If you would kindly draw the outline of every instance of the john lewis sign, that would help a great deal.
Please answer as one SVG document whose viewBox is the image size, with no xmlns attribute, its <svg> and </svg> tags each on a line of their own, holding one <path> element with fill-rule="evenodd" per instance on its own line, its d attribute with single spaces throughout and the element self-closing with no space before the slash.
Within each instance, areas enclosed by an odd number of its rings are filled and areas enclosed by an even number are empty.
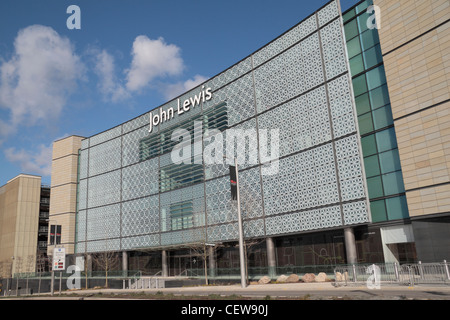
<svg viewBox="0 0 450 320">
<path fill-rule="evenodd" d="M 151 133 L 154 127 L 162 123 L 170 120 L 174 117 L 175 113 L 179 115 L 189 111 L 192 108 L 194 108 L 200 104 L 200 102 L 205 102 L 211 100 L 212 96 L 211 87 L 205 88 L 203 85 L 200 92 L 192 97 L 189 98 L 182 101 L 178 98 L 177 101 L 177 108 L 176 113 L 173 107 L 168 108 L 170 109 L 165 110 L 161 107 L 156 113 L 150 112 L 149 117 L 149 128 L 148 132 Z"/>
</svg>

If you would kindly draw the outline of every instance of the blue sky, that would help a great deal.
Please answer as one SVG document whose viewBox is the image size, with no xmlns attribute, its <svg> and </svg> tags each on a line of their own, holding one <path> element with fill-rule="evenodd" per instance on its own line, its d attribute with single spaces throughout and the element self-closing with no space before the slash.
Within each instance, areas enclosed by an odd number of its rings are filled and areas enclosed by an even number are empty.
<svg viewBox="0 0 450 320">
<path fill-rule="evenodd" d="M 51 150 L 53 141 L 69 135 L 91 136 L 147 112 L 201 82 L 217 74 L 256 50 L 299 22 L 329 1 L 283 0 L 222 0 L 218 1 L 190 0 L 135 0 L 129 1 L 107 0 L 38 0 L 1 0 L 0 5 L 0 186 L 21 172 L 43 176 L 43 183 L 50 184 Z M 72 14 L 66 12 L 69 5 L 77 5 L 81 11 L 81 29 L 68 29 L 66 22 Z M 344 10 L 353 4 L 356 0 L 342 0 L 341 5 Z"/>
</svg>

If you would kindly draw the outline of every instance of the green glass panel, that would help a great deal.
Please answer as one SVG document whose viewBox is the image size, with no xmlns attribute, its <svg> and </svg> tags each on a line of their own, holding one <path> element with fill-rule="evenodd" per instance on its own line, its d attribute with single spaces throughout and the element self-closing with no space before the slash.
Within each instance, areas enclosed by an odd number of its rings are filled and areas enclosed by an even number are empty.
<svg viewBox="0 0 450 320">
<path fill-rule="evenodd" d="M 376 139 L 377 143 L 378 151 L 381 152 L 393 149 L 397 147 L 397 145 L 394 128 L 390 128 L 376 133 Z"/>
<path fill-rule="evenodd" d="M 345 23 L 355 16 L 355 10 L 354 8 L 350 10 L 344 14 L 343 15 L 343 19 L 344 23 Z"/>
<path fill-rule="evenodd" d="M 373 117 L 374 127 L 376 130 L 379 129 L 386 127 L 393 124 L 392 112 L 389 104 L 387 106 L 380 108 L 377 109 L 372 112 L 373 113 Z"/>
<path fill-rule="evenodd" d="M 383 196 L 383 188 L 382 181 L 380 176 L 375 176 L 377 177 L 367 178 L 367 181 L 369 196 L 370 199 L 381 197 Z"/>
<path fill-rule="evenodd" d="M 376 28 L 372 29 L 369 29 L 364 32 L 361 34 L 360 34 L 362 49 L 364 51 L 374 46 L 374 45 L 379 43 L 379 41 L 378 32 Z"/>
<path fill-rule="evenodd" d="M 351 58 L 355 56 L 356 55 L 361 53 L 361 49 L 359 37 L 357 37 L 347 42 L 347 47 L 349 58 Z"/>
<path fill-rule="evenodd" d="M 395 197 L 386 199 L 387 214 L 389 219 L 389 220 L 400 219 L 404 219 L 409 217 L 408 209 L 407 205 L 406 198 L 405 196 L 398 196 L 400 197 Z"/>
<path fill-rule="evenodd" d="M 361 139 L 361 143 L 364 157 L 372 155 L 377 153 L 377 149 L 375 139 L 375 135 L 373 134 L 362 138 Z"/>
<path fill-rule="evenodd" d="M 378 155 L 382 173 L 386 173 L 401 170 L 400 160 L 399 158 L 398 149 L 394 149 L 389 151 L 383 152 Z"/>
<path fill-rule="evenodd" d="M 365 14 L 363 14 L 359 16 L 358 15 L 357 20 L 359 31 L 361 33 L 362 33 L 368 29 L 367 26 L 367 20 L 369 17 L 369 15 Z"/>
<path fill-rule="evenodd" d="M 366 73 L 367 81 L 367 85 L 369 89 L 373 89 L 378 87 L 386 83 L 386 78 L 384 68 L 384 66 L 380 66 L 376 68 L 371 70 Z"/>
<path fill-rule="evenodd" d="M 357 77 L 352 80 L 355 97 L 363 93 L 367 92 L 367 86 L 365 78 L 365 77 L 364 73 L 363 75 Z"/>
<path fill-rule="evenodd" d="M 383 62 L 383 60 L 379 44 L 378 44 L 363 53 L 364 58 L 365 68 L 368 69 L 382 62 Z"/>
<path fill-rule="evenodd" d="M 383 85 L 379 87 L 369 91 L 370 100 L 372 107 L 373 110 L 383 106 L 390 103 L 388 89 L 387 90 L 387 85 Z"/>
<path fill-rule="evenodd" d="M 374 222 L 386 221 L 387 219 L 387 215 L 386 211 L 385 200 L 379 200 L 375 201 L 371 201 L 370 204 L 372 220 Z"/>
<path fill-rule="evenodd" d="M 372 155 L 374 156 L 371 156 L 364 158 L 364 162 L 366 177 L 372 177 L 378 175 L 380 175 L 380 168 L 377 155 Z"/>
<path fill-rule="evenodd" d="M 355 98 L 356 107 L 358 115 L 360 115 L 368 112 L 369 110 L 370 112 L 370 105 L 369 94 L 367 93 L 360 95 L 359 96 Z"/>
<path fill-rule="evenodd" d="M 363 115 L 358 116 L 358 122 L 361 136 L 363 134 L 365 134 L 374 131 L 372 118 L 372 114 L 370 112 Z"/>
<path fill-rule="evenodd" d="M 367 0 L 363 2 L 356 6 L 356 13 L 360 13 L 366 10 L 369 5 L 372 5 L 372 0 Z"/>
<path fill-rule="evenodd" d="M 358 35 L 357 23 L 356 19 L 354 19 L 345 24 L 344 27 L 345 34 L 346 40 L 349 40 L 353 38 Z"/>
<path fill-rule="evenodd" d="M 390 195 L 402 193 L 405 191 L 401 171 L 391 173 L 382 175 L 383 184 L 385 195 Z"/>
<path fill-rule="evenodd" d="M 358 55 L 354 57 L 349 60 L 351 72 L 352 77 L 353 76 L 364 71 L 364 66 L 362 56 L 360 53 L 359 55 Z"/>
</svg>

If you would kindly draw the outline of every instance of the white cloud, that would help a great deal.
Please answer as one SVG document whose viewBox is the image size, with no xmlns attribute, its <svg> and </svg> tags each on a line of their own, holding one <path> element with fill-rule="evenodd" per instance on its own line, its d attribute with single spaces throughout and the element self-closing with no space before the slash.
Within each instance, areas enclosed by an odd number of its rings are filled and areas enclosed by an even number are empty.
<svg viewBox="0 0 450 320">
<path fill-rule="evenodd" d="M 155 40 L 149 39 L 147 36 L 141 35 L 134 39 L 132 51 L 132 60 L 130 68 L 126 71 L 127 89 L 131 91 L 138 91 L 150 84 L 153 79 L 160 77 L 178 75 L 184 70 L 184 64 L 180 54 L 180 48 L 172 44 L 166 44 L 163 38 Z"/>
<path fill-rule="evenodd" d="M 38 148 L 37 152 L 32 153 L 23 149 L 17 150 L 13 147 L 9 148 L 4 151 L 7 159 L 11 162 L 20 165 L 21 170 L 25 173 L 35 174 L 43 176 L 50 176 L 51 172 L 52 148 L 52 143 L 48 146 L 41 144 Z"/>
<path fill-rule="evenodd" d="M 123 100 L 130 96 L 129 92 L 122 86 L 116 76 L 115 71 L 115 66 L 114 57 L 105 50 L 95 53 L 95 66 L 94 70 L 100 80 L 98 86 L 105 99 L 115 102 Z"/>
<path fill-rule="evenodd" d="M 174 84 L 170 84 L 166 86 L 163 90 L 163 93 L 166 99 L 168 100 L 172 99 L 185 92 L 197 86 L 207 80 L 208 78 L 205 77 L 201 75 L 195 75 L 193 79 L 189 79 L 183 82 L 179 82 Z"/>
<path fill-rule="evenodd" d="M 10 60 L 3 62 L 0 67 L 0 108 L 6 109 L 10 116 L 9 120 L 5 122 L 8 130 L 3 129 L 0 134 L 5 135 L 15 131 L 20 124 L 33 125 L 40 123 L 50 124 L 52 120 L 58 117 L 66 103 L 69 95 L 75 88 L 78 80 L 83 77 L 84 67 L 79 58 L 74 52 L 73 46 L 67 38 L 62 37 L 50 27 L 38 25 L 33 25 L 19 31 L 14 43 L 14 53 Z"/>
</svg>

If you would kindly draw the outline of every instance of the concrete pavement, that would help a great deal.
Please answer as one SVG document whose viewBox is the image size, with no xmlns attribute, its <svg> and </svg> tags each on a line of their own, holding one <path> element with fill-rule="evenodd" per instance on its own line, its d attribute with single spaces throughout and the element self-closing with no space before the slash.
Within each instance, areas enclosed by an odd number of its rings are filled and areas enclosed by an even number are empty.
<svg viewBox="0 0 450 320">
<path fill-rule="evenodd" d="M 189 299 L 205 299 L 205 295 L 214 298 L 224 297 L 231 300 L 238 299 L 294 299 L 317 300 L 399 300 L 411 299 L 430 300 L 450 300 L 450 285 L 418 285 L 411 287 L 402 285 L 382 284 L 380 289 L 370 289 L 362 285 L 356 285 L 335 287 L 330 281 L 323 283 L 295 283 L 273 284 L 252 284 L 243 289 L 239 284 L 227 285 L 195 286 L 176 288 L 138 289 L 95 289 L 67 291 L 63 291 L 60 297 L 57 290 L 51 298 L 49 294 L 41 294 L 38 299 L 82 298 L 87 299 L 98 298 L 100 294 L 104 298 L 123 299 L 121 298 L 158 299 L 179 298 L 183 296 Z"/>
</svg>

